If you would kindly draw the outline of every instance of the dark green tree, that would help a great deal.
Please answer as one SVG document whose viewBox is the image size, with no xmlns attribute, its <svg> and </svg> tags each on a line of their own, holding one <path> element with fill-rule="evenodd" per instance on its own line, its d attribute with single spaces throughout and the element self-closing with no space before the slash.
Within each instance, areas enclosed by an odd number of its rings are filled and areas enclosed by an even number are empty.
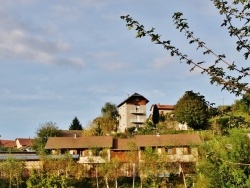
<svg viewBox="0 0 250 188">
<path fill-rule="evenodd" d="M 186 91 L 184 95 L 180 98 L 175 106 L 174 113 L 176 121 L 180 122 L 181 123 L 185 123 L 190 127 L 196 129 L 204 129 L 207 125 L 208 120 L 209 116 L 208 109 L 208 103 L 203 96 L 198 93 L 194 93 L 193 91 Z"/>
<path fill-rule="evenodd" d="M 69 128 L 69 130 L 83 130 L 82 126 L 77 117 L 75 117 L 72 122 L 72 123 Z"/>
<path fill-rule="evenodd" d="M 155 126 L 159 123 L 160 117 L 159 110 L 156 104 L 155 104 L 153 108 L 152 119 L 152 121 L 155 127 L 157 127 Z"/>
<path fill-rule="evenodd" d="M 242 54 L 246 60 L 245 64 L 240 60 L 237 62 L 232 62 L 228 61 L 225 54 L 218 54 L 199 38 L 195 36 L 194 32 L 189 27 L 187 19 L 183 18 L 183 14 L 180 12 L 175 12 L 172 18 L 177 30 L 185 34 L 190 44 L 196 45 L 203 55 L 208 55 L 215 59 L 212 64 L 208 63 L 205 61 L 196 60 L 192 57 L 192 54 L 185 54 L 177 47 L 171 44 L 171 39 L 162 40 L 160 34 L 156 33 L 154 28 L 148 30 L 141 24 L 129 15 L 120 17 L 126 21 L 128 29 L 134 28 L 136 31 L 136 37 L 141 38 L 147 36 L 150 38 L 153 43 L 164 46 L 162 47 L 170 52 L 170 56 L 175 56 L 179 59 L 181 63 L 184 62 L 191 66 L 190 72 L 191 71 L 199 69 L 201 73 L 210 77 L 210 82 L 221 86 L 221 87 L 236 95 L 236 96 L 241 95 L 250 90 L 247 80 L 250 76 L 249 72 L 250 68 L 247 62 L 250 54 L 250 42 L 249 38 L 250 34 L 249 24 L 250 20 L 250 13 L 249 15 L 250 4 L 249 0 L 235 0 L 231 1 L 221 0 L 211 0 L 220 13 L 224 18 L 221 27 L 225 27 L 228 31 L 229 35 L 235 39 L 236 45 L 236 50 Z"/>
<path fill-rule="evenodd" d="M 53 137 L 58 136 L 60 135 L 60 131 L 57 126 L 55 122 L 50 122 L 52 121 L 41 124 L 37 130 L 36 131 L 36 136 L 33 143 L 33 149 L 34 149 L 40 153 L 44 153 L 45 151 L 44 147 L 49 137 Z"/>
</svg>

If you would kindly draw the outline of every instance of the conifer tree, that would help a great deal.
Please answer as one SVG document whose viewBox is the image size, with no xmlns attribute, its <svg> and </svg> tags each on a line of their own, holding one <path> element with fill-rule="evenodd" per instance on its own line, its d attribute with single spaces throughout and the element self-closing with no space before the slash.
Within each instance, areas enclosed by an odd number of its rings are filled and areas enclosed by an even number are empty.
<svg viewBox="0 0 250 188">
<path fill-rule="evenodd" d="M 83 130 L 82 126 L 77 117 L 75 117 L 72 122 L 72 123 L 69 128 L 69 130 Z"/>
</svg>

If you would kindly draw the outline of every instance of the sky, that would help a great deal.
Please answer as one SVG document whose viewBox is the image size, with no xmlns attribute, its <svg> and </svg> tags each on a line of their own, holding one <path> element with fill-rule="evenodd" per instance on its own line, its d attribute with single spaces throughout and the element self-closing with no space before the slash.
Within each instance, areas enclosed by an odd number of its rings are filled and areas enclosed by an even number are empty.
<svg viewBox="0 0 250 188">
<path fill-rule="evenodd" d="M 211 61 L 211 57 L 202 55 L 202 51 L 197 51 L 195 46 L 189 45 L 184 35 L 175 29 L 172 18 L 173 12 L 183 12 L 189 23 L 190 29 L 210 47 L 219 54 L 225 53 L 230 61 L 236 61 L 241 58 L 235 50 L 235 41 L 229 37 L 226 29 L 220 27 L 223 20 L 211 1 L 189 0 L 178 0 L 172 1 L 156 0 L 69 0 L 1 0 L 0 11 L 0 131 L 1 139 L 9 139 L 35 137 L 36 130 L 43 124 L 47 122 L 54 122 L 61 129 L 68 129 L 74 117 L 78 118 L 83 127 L 87 127 L 93 119 L 101 115 L 101 109 L 107 101 L 117 105 L 136 92 L 148 99 L 147 110 L 153 104 L 159 103 L 173 105 L 184 95 L 185 91 L 193 90 L 204 96 L 207 101 L 220 105 L 232 105 L 237 98 L 226 91 L 221 91 L 221 87 L 210 84 L 208 76 L 200 74 L 198 69 L 190 73 L 190 67 L 184 63 L 180 63 L 178 57 L 173 57 L 161 47 L 151 43 L 149 38 L 136 39 L 134 30 L 128 30 L 124 21 L 119 17 L 128 14 L 148 28 L 156 27 L 156 32 L 162 35 L 162 39 L 169 40 L 185 53 L 189 54 L 192 59 L 199 61 L 203 60 Z"/>
</svg>

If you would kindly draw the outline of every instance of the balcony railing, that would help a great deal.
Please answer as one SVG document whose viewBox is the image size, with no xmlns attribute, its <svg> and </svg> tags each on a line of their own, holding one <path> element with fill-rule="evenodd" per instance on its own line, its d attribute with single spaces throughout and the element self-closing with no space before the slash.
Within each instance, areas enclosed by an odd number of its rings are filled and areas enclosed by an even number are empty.
<svg viewBox="0 0 250 188">
<path fill-rule="evenodd" d="M 145 110 L 130 110 L 130 113 L 133 114 L 145 114 Z"/>
<path fill-rule="evenodd" d="M 131 123 L 141 124 L 145 122 L 145 119 L 131 119 Z"/>
</svg>

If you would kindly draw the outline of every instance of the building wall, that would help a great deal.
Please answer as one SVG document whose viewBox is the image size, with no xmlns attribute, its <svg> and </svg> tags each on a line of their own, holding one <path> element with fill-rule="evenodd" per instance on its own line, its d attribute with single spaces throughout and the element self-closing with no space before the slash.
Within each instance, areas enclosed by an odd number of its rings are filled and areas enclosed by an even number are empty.
<svg viewBox="0 0 250 188">
<path fill-rule="evenodd" d="M 147 117 L 146 114 L 146 101 L 144 100 L 140 100 L 142 101 L 130 101 L 129 103 L 125 103 L 118 108 L 118 111 L 120 115 L 119 126 L 118 128 L 120 132 L 125 132 L 126 129 L 130 127 L 139 127 L 145 122 Z"/>
</svg>

